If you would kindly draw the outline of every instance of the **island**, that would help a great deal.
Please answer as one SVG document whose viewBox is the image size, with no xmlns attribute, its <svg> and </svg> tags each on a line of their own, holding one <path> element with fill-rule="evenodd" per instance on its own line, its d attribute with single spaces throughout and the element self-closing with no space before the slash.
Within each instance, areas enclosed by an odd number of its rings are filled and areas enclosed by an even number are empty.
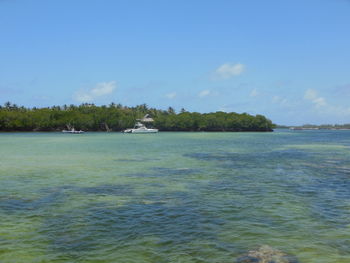
<svg viewBox="0 0 350 263">
<path fill-rule="evenodd" d="M 161 131 L 192 131 L 235 132 L 248 131 L 271 132 L 275 126 L 272 121 L 262 115 L 251 115 L 246 113 L 224 112 L 220 111 L 209 113 L 189 112 L 182 108 L 178 114 L 171 106 L 166 110 L 152 108 L 144 104 L 133 107 L 129 107 L 113 103 L 106 105 L 98 106 L 86 103 L 79 105 L 68 105 L 47 107 L 39 108 L 35 107 L 31 108 L 20 106 L 8 102 L 0 107 L 0 131 L 61 131 L 66 129 L 70 130 L 74 128 L 78 130 L 89 131 L 122 131 L 134 125 L 136 120 L 141 118 L 148 113 L 154 120 L 153 126 Z"/>
</svg>

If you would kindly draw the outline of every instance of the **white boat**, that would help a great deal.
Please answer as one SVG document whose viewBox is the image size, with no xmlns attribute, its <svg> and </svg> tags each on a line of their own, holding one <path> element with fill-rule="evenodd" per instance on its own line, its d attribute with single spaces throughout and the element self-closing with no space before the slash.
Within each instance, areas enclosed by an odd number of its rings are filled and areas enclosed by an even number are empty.
<svg viewBox="0 0 350 263">
<path fill-rule="evenodd" d="M 158 131 L 158 129 L 148 128 L 143 124 L 140 122 L 136 122 L 135 127 L 131 129 L 127 129 L 122 132 L 125 133 L 157 133 Z"/>
<path fill-rule="evenodd" d="M 73 128 L 70 130 L 65 130 L 61 131 L 64 133 L 77 134 L 79 134 L 86 132 L 81 130 L 76 130 Z"/>
</svg>

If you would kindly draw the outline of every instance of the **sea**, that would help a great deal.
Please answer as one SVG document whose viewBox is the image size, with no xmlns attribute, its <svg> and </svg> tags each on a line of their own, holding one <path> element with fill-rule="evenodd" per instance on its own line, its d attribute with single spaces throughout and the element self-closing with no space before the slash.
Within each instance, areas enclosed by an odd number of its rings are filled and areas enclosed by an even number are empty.
<svg viewBox="0 0 350 263">
<path fill-rule="evenodd" d="M 309 130 L 297 131 L 278 129 L 273 132 L 221 132 L 160 132 L 156 134 L 133 134 L 90 132 L 83 134 L 43 133 L 0 133 L 0 263 L 49 263 L 53 262 L 92 263 L 161 263 L 165 262 L 196 263 L 261 262 L 253 259 L 239 260 L 264 245 L 292 257 L 292 263 L 350 263 L 350 130 Z"/>
</svg>

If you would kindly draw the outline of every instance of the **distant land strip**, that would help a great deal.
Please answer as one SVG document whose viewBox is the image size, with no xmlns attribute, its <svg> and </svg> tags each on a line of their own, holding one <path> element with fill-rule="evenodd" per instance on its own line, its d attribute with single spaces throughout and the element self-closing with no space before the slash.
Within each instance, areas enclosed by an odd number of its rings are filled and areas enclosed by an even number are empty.
<svg viewBox="0 0 350 263">
<path fill-rule="evenodd" d="M 2 106 L 0 106 L 0 131 L 59 131 L 73 128 L 86 131 L 121 131 L 134 126 L 135 122 L 143 117 L 147 114 L 152 117 L 154 122 L 150 125 L 162 131 L 225 131 L 230 132 L 253 131 L 259 131 L 263 132 L 272 131 L 275 126 L 272 121 L 261 115 L 252 115 L 245 113 L 238 113 L 232 112 L 228 113 L 220 111 L 211 113 L 207 113 L 189 112 L 182 108 L 178 114 L 171 106 L 166 110 L 151 108 L 144 104 L 133 107 L 129 107 L 113 103 L 106 105 L 99 106 L 85 103 L 78 106 L 74 105 L 68 105 L 39 108 L 28 108 L 7 102 Z"/>
<path fill-rule="evenodd" d="M 299 130 L 350 130 L 350 123 L 348 124 L 324 124 L 318 125 L 310 124 L 306 124 L 299 126 L 292 126 L 276 125 L 276 128 L 284 129 Z"/>
</svg>

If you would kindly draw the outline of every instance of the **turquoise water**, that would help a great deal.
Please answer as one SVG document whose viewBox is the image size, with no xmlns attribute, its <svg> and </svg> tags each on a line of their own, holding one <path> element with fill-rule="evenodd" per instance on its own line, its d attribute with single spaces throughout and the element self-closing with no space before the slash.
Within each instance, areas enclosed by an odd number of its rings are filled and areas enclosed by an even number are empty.
<svg viewBox="0 0 350 263">
<path fill-rule="evenodd" d="M 99 262 L 234 262 L 237 257 L 262 245 L 268 245 L 296 257 L 302 263 L 350 263 L 350 131 L 286 131 L 281 130 L 271 133 L 164 133 L 143 135 L 110 133 L 88 133 L 81 135 L 72 135 L 56 133 L 0 133 L 0 262 Z"/>
</svg>

